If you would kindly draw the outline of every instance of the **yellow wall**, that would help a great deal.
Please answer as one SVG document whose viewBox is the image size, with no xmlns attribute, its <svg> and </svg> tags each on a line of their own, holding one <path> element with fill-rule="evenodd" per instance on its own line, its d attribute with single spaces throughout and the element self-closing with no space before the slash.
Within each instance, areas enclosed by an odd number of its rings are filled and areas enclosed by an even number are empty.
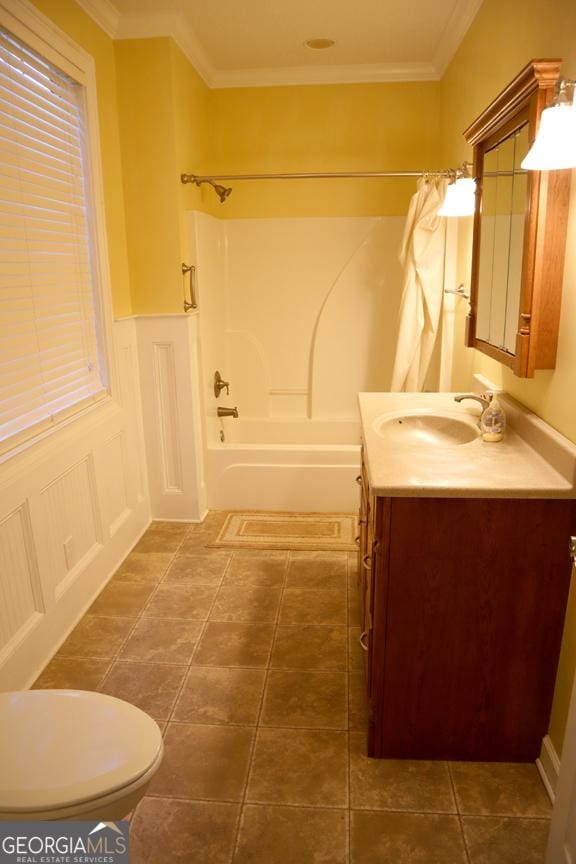
<svg viewBox="0 0 576 864">
<path fill-rule="evenodd" d="M 128 315 L 131 311 L 130 285 L 126 241 L 122 170 L 117 109 L 116 70 L 113 41 L 77 5 L 69 0 L 33 0 L 35 6 L 48 17 L 94 58 L 97 84 L 105 210 L 114 314 L 118 316 Z"/>
<path fill-rule="evenodd" d="M 554 0 L 545 4 L 537 0 L 485 0 L 480 10 L 441 83 L 442 140 L 444 160 L 453 163 L 471 156 L 461 133 L 528 61 L 535 58 L 556 57 L 563 59 L 563 76 L 576 78 L 576 5 L 573 0 Z M 560 338 L 556 369 L 551 372 L 538 372 L 532 380 L 518 379 L 505 368 L 475 351 L 463 347 L 463 309 L 455 350 L 455 389 L 460 389 L 465 376 L 471 371 L 482 372 L 572 440 L 576 442 L 576 341 L 573 334 L 576 317 L 576 181 L 573 187 L 565 271 Z M 561 751 L 572 683 L 576 666 L 576 591 L 573 590 L 569 605 L 551 722 L 550 734 L 557 751 Z M 468 230 L 460 248 L 459 275 L 469 285 L 470 235 Z"/>
<path fill-rule="evenodd" d="M 216 90 L 211 93 L 211 142 L 210 163 L 213 173 L 321 172 L 387 170 L 415 170 L 441 168 L 438 147 L 439 123 L 439 85 L 435 82 L 273 87 Z M 227 218 L 272 216 L 403 215 L 415 186 L 415 180 L 390 179 L 386 180 L 327 180 L 230 182 L 234 192 L 223 206 L 216 200 L 214 212 Z"/>
</svg>

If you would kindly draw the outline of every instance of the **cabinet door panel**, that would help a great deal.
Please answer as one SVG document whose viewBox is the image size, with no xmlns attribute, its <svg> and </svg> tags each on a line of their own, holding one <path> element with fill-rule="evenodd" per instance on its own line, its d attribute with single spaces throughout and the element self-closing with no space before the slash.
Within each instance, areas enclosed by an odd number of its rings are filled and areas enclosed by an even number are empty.
<svg viewBox="0 0 576 864">
<path fill-rule="evenodd" d="M 374 612 L 386 616 L 379 737 L 374 755 L 397 757 L 533 761 L 547 730 L 571 567 L 567 551 L 568 538 L 574 531 L 574 502 L 565 501 L 527 501 L 495 499 L 396 499 L 392 499 L 386 606 Z"/>
</svg>

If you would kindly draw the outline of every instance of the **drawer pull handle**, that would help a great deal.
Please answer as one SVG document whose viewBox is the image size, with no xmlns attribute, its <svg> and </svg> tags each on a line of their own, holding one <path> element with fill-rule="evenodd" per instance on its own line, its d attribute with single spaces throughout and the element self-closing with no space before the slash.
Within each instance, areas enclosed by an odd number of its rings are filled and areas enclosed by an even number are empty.
<svg viewBox="0 0 576 864">
<path fill-rule="evenodd" d="M 367 570 L 371 570 L 372 564 L 372 560 L 370 555 L 369 554 L 365 554 L 362 558 L 362 563 L 365 569 Z"/>
<path fill-rule="evenodd" d="M 362 475 L 357 475 L 354 481 L 360 485 L 362 485 Z"/>
<path fill-rule="evenodd" d="M 354 539 L 355 544 L 359 547 L 360 545 L 360 535 L 357 535 Z"/>
<path fill-rule="evenodd" d="M 368 636 L 368 631 L 363 631 L 365 632 L 362 632 L 359 638 L 359 642 L 361 647 L 363 651 L 367 652 L 369 650 L 368 648 L 368 644 L 363 640 L 367 640 Z"/>
</svg>

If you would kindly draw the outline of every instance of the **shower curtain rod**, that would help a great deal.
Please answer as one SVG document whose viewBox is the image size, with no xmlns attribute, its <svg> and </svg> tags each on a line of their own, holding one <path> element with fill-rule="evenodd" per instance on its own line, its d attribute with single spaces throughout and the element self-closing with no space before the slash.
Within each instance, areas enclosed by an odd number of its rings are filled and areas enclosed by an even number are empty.
<svg viewBox="0 0 576 864">
<path fill-rule="evenodd" d="M 464 162 L 458 169 L 444 169 L 437 171 L 383 171 L 361 172 L 308 172 L 286 173 L 238 174 L 209 175 L 181 174 L 181 180 L 182 184 L 193 183 L 199 187 L 202 183 L 207 183 L 213 187 L 222 202 L 230 195 L 232 188 L 221 186 L 217 181 L 273 180 L 314 179 L 379 178 L 398 177 L 402 178 L 428 176 L 446 177 L 453 179 L 462 176 L 468 176 L 469 162 Z"/>
<path fill-rule="evenodd" d="M 217 181 L 260 180 L 283 179 L 313 179 L 358 178 L 407 177 L 418 177 L 426 175 L 443 176 L 452 176 L 457 173 L 459 169 L 444 169 L 437 171 L 378 171 L 370 172 L 315 172 L 251 174 L 233 175 L 207 175 L 181 174 L 182 183 L 198 183 Z"/>
</svg>

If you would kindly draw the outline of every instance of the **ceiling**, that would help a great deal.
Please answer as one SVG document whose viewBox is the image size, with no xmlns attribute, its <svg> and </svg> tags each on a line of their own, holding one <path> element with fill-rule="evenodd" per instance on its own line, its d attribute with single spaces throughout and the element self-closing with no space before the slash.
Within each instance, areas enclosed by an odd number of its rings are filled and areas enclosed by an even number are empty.
<svg viewBox="0 0 576 864">
<path fill-rule="evenodd" d="M 77 0 L 80 4 L 114 38 L 144 38 L 154 36 L 173 36 L 209 86 L 221 87 L 350 82 L 365 81 L 434 80 L 439 78 L 452 57 L 481 5 L 481 0 L 323 0 Z M 320 37 L 334 40 L 334 46 L 325 50 L 314 50 L 304 45 L 306 40 Z"/>
</svg>

